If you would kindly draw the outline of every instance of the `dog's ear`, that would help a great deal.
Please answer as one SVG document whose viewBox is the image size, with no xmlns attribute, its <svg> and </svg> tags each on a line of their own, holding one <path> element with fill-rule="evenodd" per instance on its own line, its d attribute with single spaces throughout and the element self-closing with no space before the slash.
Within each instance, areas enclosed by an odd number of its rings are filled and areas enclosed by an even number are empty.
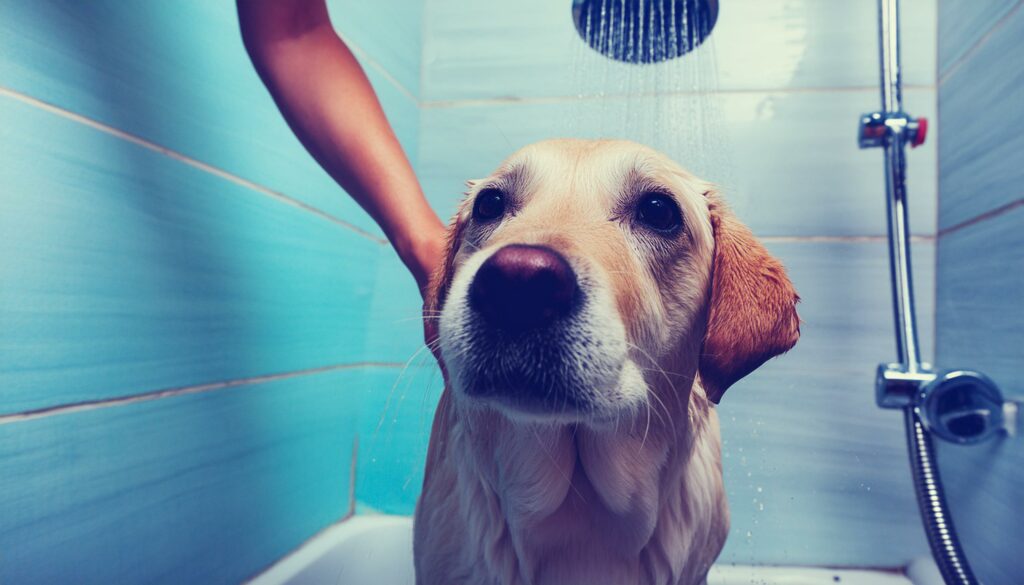
<svg viewBox="0 0 1024 585">
<path fill-rule="evenodd" d="M 452 282 L 455 270 L 455 261 L 461 242 L 463 229 L 466 224 L 465 214 L 466 210 L 463 205 L 453 217 L 449 224 L 446 237 L 446 243 L 441 263 L 436 267 L 426 291 L 424 303 L 424 329 L 426 343 L 444 371 L 444 365 L 441 359 L 439 347 L 437 342 L 439 330 L 440 314 Z"/>
<path fill-rule="evenodd" d="M 454 276 L 455 268 L 455 260 L 461 243 L 462 233 L 465 224 L 464 215 L 464 210 L 460 209 L 450 221 L 447 232 L 445 249 L 441 264 L 437 266 L 428 286 L 425 302 L 425 309 L 436 315 L 442 309 Z"/>
<path fill-rule="evenodd" d="M 708 397 L 716 404 L 730 386 L 771 358 L 785 352 L 795 345 L 799 337 L 799 319 L 795 308 L 799 298 L 781 263 L 768 252 L 747 227 L 740 223 L 716 193 L 708 192 L 707 197 L 714 236 L 711 289 L 707 328 L 699 364 L 700 377 Z"/>
</svg>

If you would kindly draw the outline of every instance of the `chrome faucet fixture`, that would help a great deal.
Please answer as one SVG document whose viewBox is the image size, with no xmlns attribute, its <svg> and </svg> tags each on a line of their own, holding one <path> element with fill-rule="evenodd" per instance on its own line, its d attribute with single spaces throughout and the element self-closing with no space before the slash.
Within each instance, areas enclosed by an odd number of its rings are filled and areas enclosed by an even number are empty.
<svg viewBox="0 0 1024 585">
<path fill-rule="evenodd" d="M 906 146 L 917 147 L 925 142 L 928 126 L 926 118 L 914 118 L 903 112 L 899 36 L 899 0 L 879 0 L 879 30 L 882 109 L 860 117 L 858 141 L 861 148 L 880 147 L 884 149 L 889 251 L 897 351 L 900 362 L 880 365 L 877 370 L 875 388 L 877 404 L 883 408 L 897 408 L 903 411 L 913 481 L 925 531 L 933 557 L 946 585 L 977 585 L 978 581 L 961 546 L 945 496 L 931 436 L 956 444 L 971 444 L 1014 433 L 1015 404 L 1006 402 L 994 382 L 981 373 L 968 370 L 937 371 L 921 361 L 915 317 L 906 182 Z"/>
</svg>

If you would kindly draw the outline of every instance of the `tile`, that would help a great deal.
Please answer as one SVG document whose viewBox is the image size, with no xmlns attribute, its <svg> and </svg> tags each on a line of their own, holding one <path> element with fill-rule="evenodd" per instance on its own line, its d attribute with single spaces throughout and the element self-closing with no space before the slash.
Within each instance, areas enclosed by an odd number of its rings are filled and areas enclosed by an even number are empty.
<svg viewBox="0 0 1024 585">
<path fill-rule="evenodd" d="M 952 66 L 1014 8 L 1019 4 L 1019 0 L 991 0 L 984 2 L 974 2 L 959 0 L 938 0 L 938 70 L 940 76 L 948 72 Z"/>
<path fill-rule="evenodd" d="M 48 1 L 26 3 L 5 1 L 0 8 L 6 16 L 0 24 L 0 85 L 90 118 L 286 194 L 375 233 L 380 233 L 372 221 L 333 181 L 308 154 L 289 129 L 257 75 L 243 48 L 233 3 L 182 2 L 147 6 L 143 11 L 130 4 L 110 0 L 72 4 Z M 411 145 L 416 141 L 407 135 L 416 130 L 415 106 L 408 97 L 396 92 L 379 72 L 369 72 L 392 122 Z"/>
<path fill-rule="evenodd" d="M 0 160 L 0 183 L 5 187 L 0 197 L 0 282 L 0 414 L 163 389 L 362 361 L 374 276 L 372 267 L 383 246 L 319 216 L 98 131 L 7 98 L 0 98 Z"/>
<path fill-rule="evenodd" d="M 748 564 L 897 567 L 927 553 L 908 469 L 900 413 L 875 407 L 873 381 L 875 365 L 896 359 L 886 252 L 882 244 L 785 244 L 769 246 L 785 263 L 801 296 L 802 339 L 791 352 L 767 364 L 729 390 L 718 407 L 724 442 L 724 466 L 733 526 L 721 562 Z M 924 357 L 931 358 L 933 296 L 931 286 L 934 251 L 930 245 L 917 245 L 914 252 L 918 315 Z"/>
<path fill-rule="evenodd" d="M 921 532 L 907 466 L 901 417 L 896 411 L 882 411 L 874 405 L 873 376 L 877 363 L 895 359 L 886 249 L 881 243 L 772 243 L 769 248 L 785 262 L 802 297 L 803 338 L 792 352 L 769 363 L 729 391 L 719 408 L 725 443 L 725 470 L 734 526 L 722 563 L 848 566 L 900 566 L 928 551 Z M 361 410 L 360 441 L 358 500 L 369 509 L 401 514 L 412 514 L 422 479 L 421 472 L 441 379 L 429 360 L 417 371 L 417 361 L 403 375 L 386 369 L 368 383 Z M 928 359 L 932 354 L 933 276 L 934 252 L 930 244 L 918 244 L 914 254 L 921 342 Z"/>
<path fill-rule="evenodd" d="M 1019 521 L 1024 511 L 1020 496 L 1020 487 L 1024 482 L 1024 445 L 1019 437 L 999 439 L 975 446 L 962 446 L 939 442 L 937 459 L 952 517 L 966 555 L 979 582 L 995 584 L 1016 582 L 1024 571 L 1024 561 L 1020 554 L 1020 544 L 1024 538 L 1024 532 Z M 1021 400 L 1022 394 L 1016 393 L 1017 399 Z"/>
<path fill-rule="evenodd" d="M 937 269 L 937 297 L 938 359 L 941 367 L 977 369 L 989 375 L 1004 391 L 1013 395 L 1024 396 L 1024 384 L 1020 375 L 1021 365 L 1024 361 L 1024 311 L 1020 310 L 1024 283 L 1024 206 L 1011 211 L 943 236 L 939 239 Z"/>
<path fill-rule="evenodd" d="M 12 583 L 238 583 L 253 576 L 347 513 L 349 502 L 349 472 L 355 415 L 349 390 L 354 372 L 331 372 L 285 380 L 0 425 L 0 581 Z"/>
<path fill-rule="evenodd" d="M 570 1 L 530 0 L 499 4 L 472 2 L 468 0 L 430 1 L 425 12 L 423 57 L 424 75 L 422 97 L 425 101 L 510 98 L 517 99 L 573 95 L 606 91 L 617 85 L 635 86 L 664 80 L 670 89 L 674 82 L 688 89 L 769 90 L 824 88 L 878 87 L 877 7 L 873 2 L 822 2 L 811 0 L 732 0 L 722 3 L 718 23 L 707 44 L 676 63 L 648 67 L 641 71 L 635 66 L 612 62 L 587 48 L 577 34 L 572 20 Z M 904 82 L 910 85 L 933 85 L 935 76 L 935 0 L 904 1 L 903 40 Z"/>
<path fill-rule="evenodd" d="M 386 246 L 381 248 L 374 262 L 376 272 L 367 320 L 371 325 L 367 330 L 365 353 L 371 361 L 404 363 L 410 360 L 417 361 L 428 353 L 424 348 L 424 337 L 422 315 L 422 299 L 414 279 L 399 259 L 393 248 Z"/>
<path fill-rule="evenodd" d="M 970 58 L 941 84 L 938 97 L 941 126 L 939 140 L 940 181 L 939 206 L 939 229 L 966 221 L 1024 197 L 1024 136 L 1020 131 L 1024 121 L 1024 70 L 1006 59 L 1011 55 L 1019 55 L 1024 48 L 1024 10 L 1016 10 Z"/>
<path fill-rule="evenodd" d="M 938 243 L 937 281 L 937 366 L 944 368 L 969 368 L 983 372 L 995 381 L 1006 397 L 1021 402 L 1024 398 L 1024 387 L 1020 373 L 1024 357 L 1024 313 L 1021 309 L 1021 293 L 1024 283 L 1024 208 L 1019 208 L 943 236 Z M 937 442 L 938 462 L 954 522 L 975 574 L 983 583 L 1013 583 L 1024 571 L 1019 544 L 1024 536 L 1019 520 L 1024 512 L 1019 489 L 1024 481 L 1024 446 L 1019 437 L 998 439 L 968 447 Z"/>
<path fill-rule="evenodd" d="M 429 199 L 442 217 L 450 217 L 468 179 L 486 176 L 507 156 L 523 145 L 558 136 L 629 138 L 659 148 L 696 173 L 721 184 L 740 217 L 760 236 L 834 236 L 885 235 L 884 161 L 881 149 L 859 150 L 855 141 L 858 114 L 878 108 L 872 92 L 845 92 L 761 93 L 723 94 L 715 97 L 684 95 L 675 96 L 496 103 L 423 109 L 420 142 L 420 176 Z M 935 233 L 936 146 L 934 140 L 908 153 L 911 223 L 914 234 Z M 907 90 L 907 111 L 935 120 L 933 90 Z"/>
<path fill-rule="evenodd" d="M 400 368 L 377 368 L 369 370 L 362 384 L 360 415 L 358 424 L 359 442 L 356 495 L 360 508 L 382 513 L 411 515 L 422 488 L 424 466 L 435 409 L 443 389 L 443 379 L 431 356 L 426 356 Z"/>
<path fill-rule="evenodd" d="M 420 92 L 420 85 L 423 18 L 425 0 L 378 0 L 371 2 L 327 0 L 333 24 L 346 41 L 366 54 L 400 84 L 407 91 L 417 97 Z"/>
</svg>

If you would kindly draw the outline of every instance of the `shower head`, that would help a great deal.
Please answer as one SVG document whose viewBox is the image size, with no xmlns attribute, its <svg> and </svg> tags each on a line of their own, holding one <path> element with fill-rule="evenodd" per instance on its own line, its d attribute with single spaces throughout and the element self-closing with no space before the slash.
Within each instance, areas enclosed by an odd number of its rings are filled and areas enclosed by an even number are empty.
<svg viewBox="0 0 1024 585">
<path fill-rule="evenodd" d="M 581 37 L 591 48 L 612 59 L 635 64 L 656 63 L 683 55 L 695 49 L 710 35 L 718 16 L 718 0 L 573 0 L 572 11 L 577 31 Z"/>
</svg>

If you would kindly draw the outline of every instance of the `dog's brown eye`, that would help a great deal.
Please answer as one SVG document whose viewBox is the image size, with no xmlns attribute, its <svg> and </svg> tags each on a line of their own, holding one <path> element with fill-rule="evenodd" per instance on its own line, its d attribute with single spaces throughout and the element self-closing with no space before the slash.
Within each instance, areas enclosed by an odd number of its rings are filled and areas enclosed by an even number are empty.
<svg viewBox="0 0 1024 585">
<path fill-rule="evenodd" d="M 505 197 L 503 192 L 498 189 L 490 188 L 485 188 L 479 192 L 475 200 L 473 212 L 473 218 L 482 221 L 491 221 L 500 217 L 504 214 L 505 208 Z"/>
<path fill-rule="evenodd" d="M 661 193 L 648 193 L 641 198 L 637 207 L 637 218 L 639 222 L 659 232 L 668 233 L 673 232 L 681 226 L 682 222 L 681 214 L 678 205 L 668 196 Z"/>
</svg>

